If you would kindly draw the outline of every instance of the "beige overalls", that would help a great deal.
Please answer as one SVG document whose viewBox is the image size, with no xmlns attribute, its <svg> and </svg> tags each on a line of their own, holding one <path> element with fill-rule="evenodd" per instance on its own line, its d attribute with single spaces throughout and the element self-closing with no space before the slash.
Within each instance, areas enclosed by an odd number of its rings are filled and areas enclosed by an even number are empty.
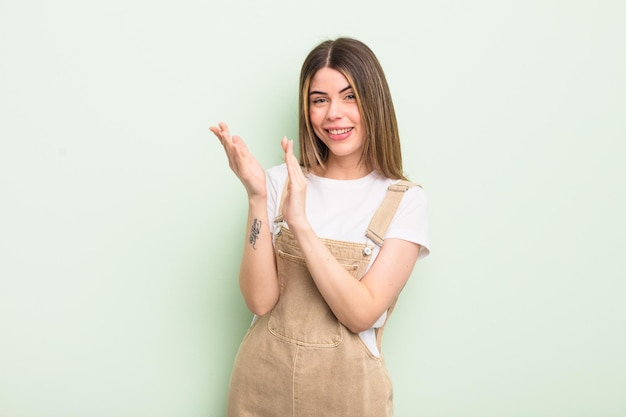
<svg viewBox="0 0 626 417">
<path fill-rule="evenodd" d="M 275 219 L 276 229 L 274 243 L 280 289 L 279 301 L 271 312 L 258 318 L 248 330 L 241 344 L 235 360 L 228 397 L 228 417 L 392 417 L 392 386 L 382 358 L 372 355 L 358 334 L 353 333 L 339 322 L 319 292 L 309 272 L 293 234 L 283 226 L 282 215 Z M 358 280 L 363 276 L 370 261 L 372 252 L 372 245 L 325 239 L 321 239 L 339 262 Z M 380 246 L 404 192 L 414 184 L 401 181 L 389 187 L 385 198 L 372 219 L 365 235 Z M 384 325 L 375 332 L 380 352 Z"/>
</svg>

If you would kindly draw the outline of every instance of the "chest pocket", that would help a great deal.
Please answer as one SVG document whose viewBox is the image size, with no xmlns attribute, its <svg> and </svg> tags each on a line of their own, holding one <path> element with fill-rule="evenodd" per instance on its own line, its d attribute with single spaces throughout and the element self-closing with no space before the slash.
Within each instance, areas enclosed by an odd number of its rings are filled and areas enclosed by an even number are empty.
<svg viewBox="0 0 626 417">
<path fill-rule="evenodd" d="M 335 347 L 341 343 L 343 336 L 343 328 L 323 298 L 316 286 L 306 266 L 304 258 L 279 249 L 276 257 L 280 288 L 280 296 L 277 304 L 272 311 L 268 323 L 268 328 L 271 333 L 286 341 L 300 345 L 316 347 Z M 343 267 L 355 277 L 360 266 L 347 264 Z"/>
</svg>

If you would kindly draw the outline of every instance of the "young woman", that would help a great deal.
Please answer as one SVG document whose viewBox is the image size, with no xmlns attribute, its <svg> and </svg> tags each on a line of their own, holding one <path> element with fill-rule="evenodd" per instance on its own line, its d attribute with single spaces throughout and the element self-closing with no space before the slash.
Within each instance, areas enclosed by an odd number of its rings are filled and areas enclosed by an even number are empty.
<svg viewBox="0 0 626 417">
<path fill-rule="evenodd" d="M 229 392 L 228 416 L 384 417 L 392 415 L 392 388 L 381 354 L 382 331 L 390 313 L 417 260 L 428 254 L 427 198 L 422 189 L 407 181 L 403 173 L 398 129 L 390 92 L 382 69 L 373 52 L 362 42 L 348 38 L 340 38 L 317 45 L 304 61 L 300 75 L 299 111 L 300 162 L 294 154 L 293 142 L 283 137 L 281 143 L 286 162 L 265 171 L 250 153 L 242 139 L 231 135 L 225 122 L 209 128 L 223 145 L 231 168 L 247 190 L 249 206 L 246 242 L 241 263 L 239 284 L 247 306 L 255 315 L 255 320 L 243 339 L 235 361 Z"/>
</svg>

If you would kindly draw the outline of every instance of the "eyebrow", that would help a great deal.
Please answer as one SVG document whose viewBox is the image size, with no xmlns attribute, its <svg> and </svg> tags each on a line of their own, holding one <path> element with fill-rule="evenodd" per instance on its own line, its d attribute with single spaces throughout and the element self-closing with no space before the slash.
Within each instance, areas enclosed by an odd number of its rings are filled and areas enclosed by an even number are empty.
<svg viewBox="0 0 626 417">
<path fill-rule="evenodd" d="M 319 91 L 311 91 L 309 94 L 309 96 L 315 94 L 327 95 L 327 93 Z M 350 89 L 352 89 L 352 86 L 348 85 L 348 86 L 339 91 L 339 93 L 342 93 Z"/>
</svg>

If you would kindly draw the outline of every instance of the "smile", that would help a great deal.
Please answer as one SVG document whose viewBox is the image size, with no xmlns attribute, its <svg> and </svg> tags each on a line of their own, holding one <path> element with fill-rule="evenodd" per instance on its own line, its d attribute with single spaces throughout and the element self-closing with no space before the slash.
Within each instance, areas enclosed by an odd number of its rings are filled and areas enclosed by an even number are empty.
<svg viewBox="0 0 626 417">
<path fill-rule="evenodd" d="M 338 135 L 347 133 L 353 129 L 354 128 L 345 128 L 343 129 L 332 129 L 328 130 L 329 133 L 333 135 Z"/>
</svg>

